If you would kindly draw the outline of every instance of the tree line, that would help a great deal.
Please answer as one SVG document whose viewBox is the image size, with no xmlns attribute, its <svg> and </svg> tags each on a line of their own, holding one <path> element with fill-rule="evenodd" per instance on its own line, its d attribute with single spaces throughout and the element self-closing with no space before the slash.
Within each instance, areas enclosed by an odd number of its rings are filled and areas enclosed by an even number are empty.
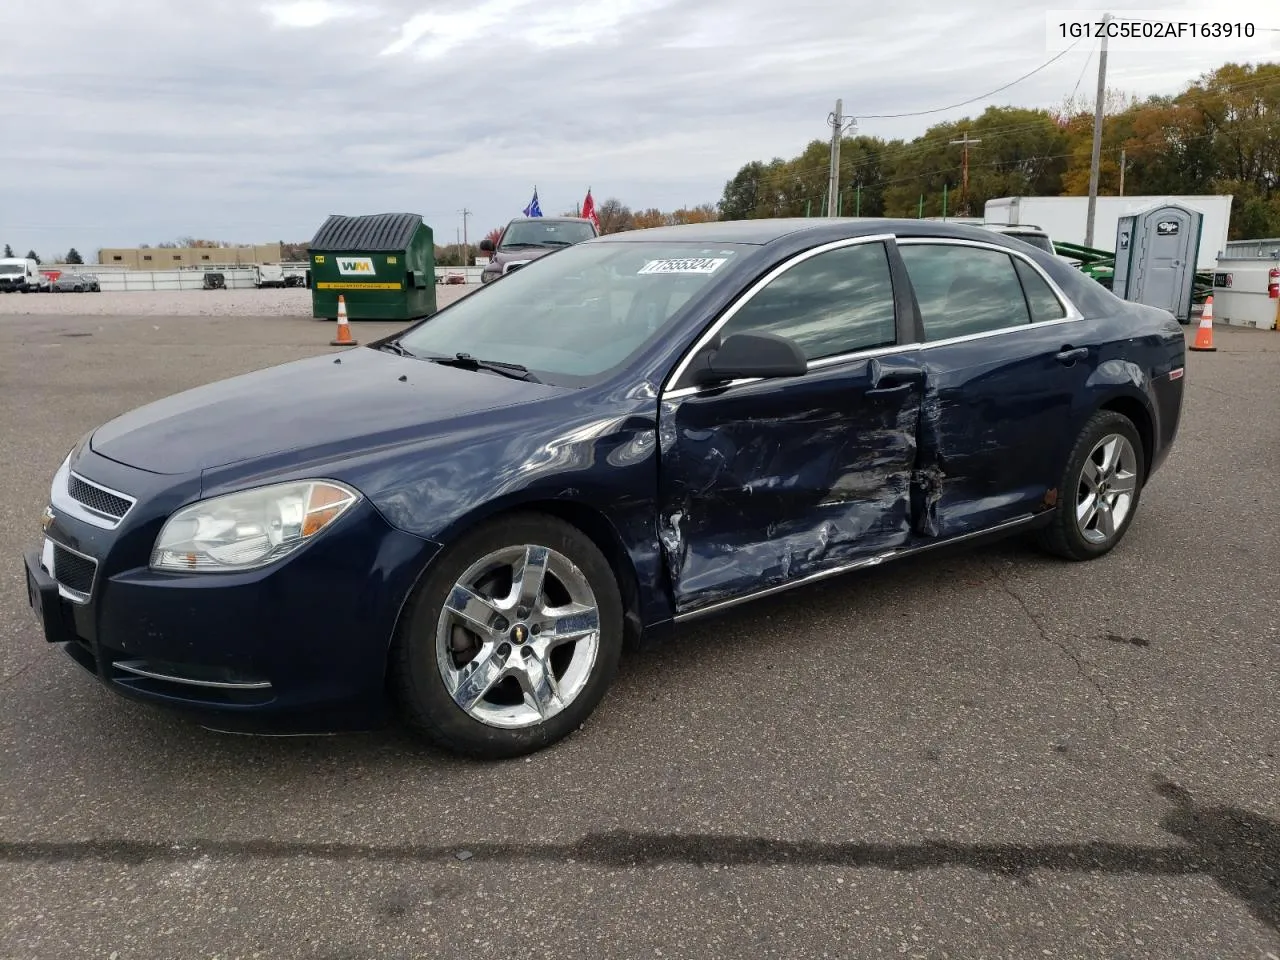
<svg viewBox="0 0 1280 960">
<path fill-rule="evenodd" d="M 1230 238 L 1280 237 L 1280 63 L 1228 64 L 1199 78 L 1180 94 L 1139 99 L 1109 90 L 1105 98 L 1099 181 L 1099 195 L 1234 195 Z M 992 106 L 977 117 L 936 124 L 911 141 L 857 135 L 841 141 L 838 213 L 845 216 L 981 216 L 986 200 L 1006 196 L 1083 196 L 1088 194 L 1094 120 L 1093 99 L 1069 100 L 1056 110 Z M 726 184 L 717 209 L 723 219 L 825 215 L 829 168 L 829 142 L 814 139 L 797 157 L 748 162 Z M 971 142 L 967 193 L 963 187 L 962 142 Z"/>
</svg>

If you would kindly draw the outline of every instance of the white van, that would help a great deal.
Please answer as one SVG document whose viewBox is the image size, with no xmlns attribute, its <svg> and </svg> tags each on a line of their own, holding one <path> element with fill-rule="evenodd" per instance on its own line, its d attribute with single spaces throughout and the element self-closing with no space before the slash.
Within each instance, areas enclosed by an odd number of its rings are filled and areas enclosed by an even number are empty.
<svg viewBox="0 0 1280 960">
<path fill-rule="evenodd" d="M 286 282 L 283 267 L 278 264 L 260 264 L 255 266 L 255 286 L 259 288 L 270 287 L 277 287 L 282 288 L 286 286 Z"/>
<path fill-rule="evenodd" d="M 37 292 L 45 289 L 51 285 L 47 278 L 40 273 L 38 264 L 34 259 L 18 258 L 0 258 L 0 292 Z"/>
</svg>

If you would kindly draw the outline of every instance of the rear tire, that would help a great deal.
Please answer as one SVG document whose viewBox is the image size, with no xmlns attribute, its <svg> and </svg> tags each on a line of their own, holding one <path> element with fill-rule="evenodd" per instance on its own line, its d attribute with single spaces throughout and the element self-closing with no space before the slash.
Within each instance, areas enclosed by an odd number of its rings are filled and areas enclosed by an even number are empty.
<svg viewBox="0 0 1280 960">
<path fill-rule="evenodd" d="M 397 704 L 409 725 L 446 750 L 484 760 L 526 755 L 556 743 L 581 725 L 598 705 L 615 676 L 623 643 L 624 611 L 619 585 L 606 558 L 587 535 L 566 522 L 543 514 L 523 513 L 487 522 L 444 551 L 412 594 L 392 645 L 390 671 Z"/>
<path fill-rule="evenodd" d="M 1145 470 L 1145 453 L 1138 430 L 1127 417 L 1113 411 L 1099 410 L 1085 424 L 1069 457 L 1059 488 L 1058 501 L 1050 524 L 1038 532 L 1038 542 L 1042 548 L 1061 558 L 1074 561 L 1091 560 L 1109 553 L 1124 537 L 1138 509 Z"/>
</svg>

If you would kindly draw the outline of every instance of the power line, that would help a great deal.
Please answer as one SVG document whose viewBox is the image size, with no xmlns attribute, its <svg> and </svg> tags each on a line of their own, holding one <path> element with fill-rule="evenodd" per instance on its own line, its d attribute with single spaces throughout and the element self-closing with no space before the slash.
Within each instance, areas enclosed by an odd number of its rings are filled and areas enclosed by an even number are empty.
<svg viewBox="0 0 1280 960">
<path fill-rule="evenodd" d="M 1016 79 L 993 90 L 970 99 L 946 106 L 927 110 L 885 115 L 859 115 L 859 120 L 872 119 L 895 119 L 921 116 L 944 112 L 953 109 L 971 104 L 998 94 L 1025 80 L 1051 65 L 1071 51 L 1083 38 L 1078 39 L 1062 51 L 1032 70 Z"/>
<path fill-rule="evenodd" d="M 1077 92 L 1094 54 L 1094 48 L 1091 47 L 1088 56 L 1087 56 L 1072 92 L 1067 101 L 1068 105 L 1072 104 Z"/>
</svg>

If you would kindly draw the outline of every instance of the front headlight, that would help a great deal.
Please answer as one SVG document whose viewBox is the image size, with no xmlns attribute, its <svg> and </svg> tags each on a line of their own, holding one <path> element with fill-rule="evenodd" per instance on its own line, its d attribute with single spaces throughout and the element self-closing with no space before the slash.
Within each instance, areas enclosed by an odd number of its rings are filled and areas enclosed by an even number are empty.
<svg viewBox="0 0 1280 960">
<path fill-rule="evenodd" d="M 171 516 L 160 533 L 152 553 L 151 567 L 156 570 L 180 572 L 230 572 L 254 569 L 276 561 L 323 532 L 359 499 L 359 493 L 334 481 L 310 480 L 278 484 L 234 493 L 191 504 Z"/>
</svg>

